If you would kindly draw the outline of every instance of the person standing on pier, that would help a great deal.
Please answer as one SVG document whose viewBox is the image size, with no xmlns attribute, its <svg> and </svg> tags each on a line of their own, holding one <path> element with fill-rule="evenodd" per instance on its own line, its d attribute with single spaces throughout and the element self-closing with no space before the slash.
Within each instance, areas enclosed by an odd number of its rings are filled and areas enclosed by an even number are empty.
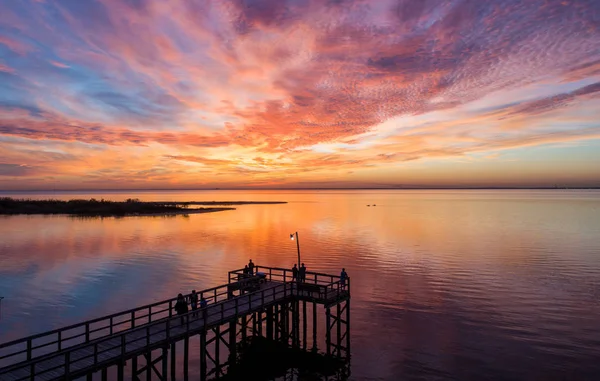
<svg viewBox="0 0 600 381">
<path fill-rule="evenodd" d="M 302 263 L 300 268 L 299 271 L 299 281 L 301 282 L 305 282 L 306 278 L 306 268 L 304 263 Z"/>
<path fill-rule="evenodd" d="M 193 312 L 194 310 L 193 316 L 195 317 L 197 316 L 197 312 L 196 311 L 198 307 L 198 295 L 195 290 L 192 290 L 192 292 L 190 298 L 190 302 Z"/>
<path fill-rule="evenodd" d="M 182 315 L 186 314 L 188 312 L 188 308 L 187 303 L 184 298 L 182 294 L 178 294 L 177 301 L 175 307 L 174 307 L 177 314 L 181 316 L 181 325 L 185 324 L 184 323 L 184 318 Z"/>
<path fill-rule="evenodd" d="M 340 280 L 341 288 L 344 289 L 345 289 L 346 285 L 346 279 L 348 278 L 348 274 L 346 273 L 345 268 L 342 268 L 342 270 L 340 276 Z"/>
<path fill-rule="evenodd" d="M 255 266 L 251 258 L 249 261 L 248 267 L 249 269 L 249 275 L 254 275 L 254 268 Z"/>
<path fill-rule="evenodd" d="M 292 270 L 292 281 L 297 281 L 298 279 L 298 273 L 299 271 L 297 267 L 297 264 L 294 264 Z"/>
<path fill-rule="evenodd" d="M 207 305 L 207 300 L 206 300 L 203 295 L 200 300 L 200 307 L 202 311 L 203 322 L 207 320 L 207 313 L 206 309 Z"/>
</svg>

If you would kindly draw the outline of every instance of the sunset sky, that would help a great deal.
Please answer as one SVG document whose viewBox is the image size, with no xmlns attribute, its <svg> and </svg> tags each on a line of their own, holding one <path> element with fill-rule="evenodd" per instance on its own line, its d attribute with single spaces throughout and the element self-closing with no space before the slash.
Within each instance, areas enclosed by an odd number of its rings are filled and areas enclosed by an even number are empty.
<svg viewBox="0 0 600 381">
<path fill-rule="evenodd" d="M 600 186 L 600 1 L 596 0 L 197 0 L 0 0 L 0 190 L 50 189 L 292 187 L 359 187 Z"/>
</svg>

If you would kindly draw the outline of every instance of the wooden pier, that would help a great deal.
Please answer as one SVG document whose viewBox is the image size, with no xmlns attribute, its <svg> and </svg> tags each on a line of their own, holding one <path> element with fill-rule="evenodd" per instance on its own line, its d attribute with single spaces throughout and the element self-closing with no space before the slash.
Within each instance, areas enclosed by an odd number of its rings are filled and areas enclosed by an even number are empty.
<svg viewBox="0 0 600 381">
<path fill-rule="evenodd" d="M 73 380 L 78 378 L 108 380 L 108 373 L 117 373 L 109 379 L 125 380 L 125 363 L 130 361 L 128 375 L 133 380 L 168 380 L 170 363 L 170 379 L 174 380 L 177 372 L 176 353 L 177 343 L 183 342 L 183 379 L 188 380 L 190 339 L 199 339 L 199 367 L 201 380 L 221 377 L 236 358 L 236 343 L 249 335 L 260 336 L 285 343 L 293 347 L 307 349 L 307 303 L 312 305 L 312 343 L 316 350 L 317 336 L 317 313 L 319 305 L 325 313 L 325 354 L 348 359 L 350 351 L 350 278 L 342 281 L 339 276 L 308 271 L 304 282 L 293 281 L 291 270 L 257 266 L 252 277 L 243 273 L 243 269 L 230 271 L 227 284 L 197 292 L 198 296 L 209 301 L 207 306 L 181 316 L 174 313 L 175 298 L 140 307 L 6 343 L 0 344 L 0 381 L 30 381 Z"/>
</svg>

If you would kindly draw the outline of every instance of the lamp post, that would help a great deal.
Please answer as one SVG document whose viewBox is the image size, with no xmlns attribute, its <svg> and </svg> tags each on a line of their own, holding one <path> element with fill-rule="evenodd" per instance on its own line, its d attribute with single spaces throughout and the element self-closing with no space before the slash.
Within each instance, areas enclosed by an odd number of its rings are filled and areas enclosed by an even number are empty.
<svg viewBox="0 0 600 381">
<path fill-rule="evenodd" d="M 295 240 L 297 244 L 298 264 L 297 262 L 298 269 L 299 271 L 301 262 L 300 257 L 300 250 L 299 243 L 298 232 L 296 232 L 291 234 L 290 233 L 290 238 L 292 241 Z"/>
</svg>

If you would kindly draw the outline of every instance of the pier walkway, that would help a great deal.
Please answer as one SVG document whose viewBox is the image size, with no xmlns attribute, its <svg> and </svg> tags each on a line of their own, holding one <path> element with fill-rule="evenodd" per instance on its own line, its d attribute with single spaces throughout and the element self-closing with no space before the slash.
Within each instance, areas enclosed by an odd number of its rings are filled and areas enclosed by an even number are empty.
<svg viewBox="0 0 600 381">
<path fill-rule="evenodd" d="M 328 344 L 330 340 L 329 306 L 339 305 L 343 301 L 349 300 L 349 279 L 343 285 L 338 276 L 307 271 L 306 281 L 302 283 L 292 281 L 291 270 L 256 266 L 255 270 L 260 276 L 246 276 L 241 269 L 229 272 L 229 283 L 198 292 L 198 296 L 208 301 L 207 307 L 189 312 L 182 317 L 174 314 L 175 298 L 170 299 L 6 343 L 0 344 L 0 380 L 8 381 L 41 380 L 45 381 L 71 379 L 87 376 L 90 381 L 94 372 L 102 370 L 102 379 L 106 379 L 106 367 L 117 365 L 117 379 L 123 380 L 123 367 L 126 360 L 131 359 L 137 362 L 137 356 L 145 356 L 148 361 L 145 369 L 133 369 L 135 380 L 139 371 L 155 372 L 162 381 L 167 379 L 166 351 L 170 345 L 185 339 L 187 348 L 187 338 L 196 335 L 205 335 L 208 330 L 215 329 L 219 334 L 219 327 L 224 324 L 233 324 L 228 346 L 233 351 L 237 333 L 235 325 L 240 317 L 246 325 L 246 317 L 260 315 L 262 325 L 262 314 L 270 312 L 273 320 L 273 305 L 276 313 L 289 303 L 291 312 L 298 311 L 298 300 L 322 304 L 327 308 Z M 150 359 L 152 351 L 162 348 L 163 356 L 155 361 Z M 163 363 L 162 373 L 154 366 L 161 358 Z M 350 310 L 345 321 L 338 316 L 338 331 L 341 322 L 348 323 Z M 210 358 L 219 369 L 219 359 L 215 360 Z M 338 353 L 342 338 L 338 336 Z M 275 316 L 274 325 L 279 324 Z M 202 373 L 206 374 L 206 363 Z M 217 346 L 220 339 L 216 336 Z"/>
</svg>

